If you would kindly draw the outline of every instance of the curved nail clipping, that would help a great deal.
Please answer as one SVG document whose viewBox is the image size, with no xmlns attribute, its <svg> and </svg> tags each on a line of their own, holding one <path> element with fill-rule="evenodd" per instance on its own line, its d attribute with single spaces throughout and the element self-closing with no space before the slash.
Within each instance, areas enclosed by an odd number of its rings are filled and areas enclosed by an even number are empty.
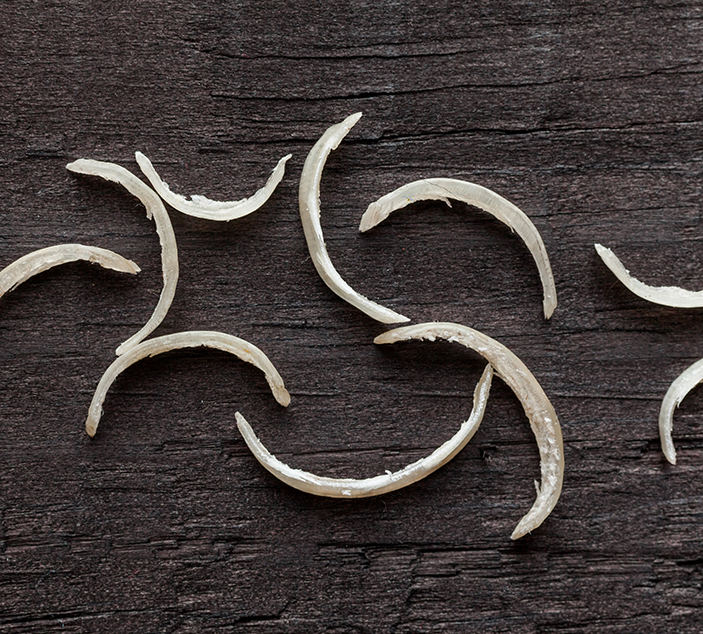
<svg viewBox="0 0 703 634">
<path fill-rule="evenodd" d="M 301 218 L 309 252 L 317 272 L 329 288 L 340 297 L 377 321 L 388 324 L 410 321 L 409 319 L 370 300 L 353 290 L 342 278 L 333 266 L 326 249 L 320 221 L 320 183 L 324 167 L 329 153 L 334 150 L 361 117 L 361 112 L 348 117 L 340 123 L 332 126 L 325 132 L 311 150 L 306 159 L 300 179 L 299 192 L 299 205 Z"/>
<path fill-rule="evenodd" d="M 200 195 L 192 195 L 190 200 L 172 191 L 155 170 L 150 160 L 140 152 L 136 152 L 135 157 L 142 171 L 156 191 L 170 206 L 185 214 L 200 218 L 217 221 L 228 221 L 240 218 L 257 210 L 267 201 L 283 178 L 285 171 L 285 164 L 293 155 L 289 154 L 281 158 L 264 186 L 250 197 L 237 201 L 215 201 Z"/>
<path fill-rule="evenodd" d="M 431 454 L 393 473 L 389 472 L 375 477 L 363 479 L 332 478 L 317 475 L 290 467 L 273 456 L 260 441 L 249 424 L 239 412 L 235 414 L 238 427 L 247 445 L 261 465 L 280 480 L 296 489 L 319 496 L 342 498 L 359 498 L 375 496 L 397 490 L 419 481 L 435 471 L 455 457 L 474 435 L 483 418 L 489 395 L 493 372 L 492 367 L 488 364 L 474 392 L 473 408 L 469 419 L 462 424 L 458 432 Z"/>
<path fill-rule="evenodd" d="M 224 333 L 208 331 L 188 331 L 163 336 L 148 340 L 132 348 L 113 362 L 105 372 L 98 385 L 92 400 L 86 422 L 86 431 L 91 437 L 95 435 L 102 412 L 102 405 L 109 389 L 117 377 L 126 369 L 140 360 L 174 350 L 186 348 L 207 347 L 230 353 L 242 360 L 252 364 L 264 372 L 267 381 L 277 402 L 284 406 L 289 406 L 290 396 L 285 387 L 281 377 L 271 362 L 261 350 L 247 341 Z"/>
<path fill-rule="evenodd" d="M 398 328 L 379 335 L 373 342 L 383 344 L 412 340 L 434 340 L 441 339 L 459 343 L 479 353 L 493 366 L 497 375 L 503 379 L 519 399 L 527 416 L 536 439 L 541 459 L 541 483 L 537 488 L 537 497 L 531 509 L 520 521 L 512 534 L 512 539 L 518 539 L 541 525 L 557 503 L 563 485 L 564 461 L 563 442 L 559 422 L 553 407 L 536 379 L 524 364 L 506 347 L 489 337 L 466 326 L 450 323 L 433 322 Z"/>
<path fill-rule="evenodd" d="M 177 247 L 175 237 L 169 216 L 161 200 L 153 190 L 126 169 L 116 164 L 85 159 L 79 159 L 65 166 L 72 172 L 87 175 L 96 176 L 120 184 L 141 201 L 146 208 L 147 218 L 153 218 L 162 249 L 161 257 L 162 263 L 163 286 L 158 303 L 146 324 L 135 334 L 120 345 L 116 351 L 117 356 L 123 354 L 138 344 L 152 332 L 163 321 L 174 297 L 179 274 Z"/>
<path fill-rule="evenodd" d="M 0 297 L 6 293 L 11 291 L 31 277 L 56 266 L 80 260 L 98 264 L 104 268 L 132 274 L 137 274 L 141 270 L 136 263 L 106 249 L 78 244 L 60 244 L 32 252 L 18 259 L 0 271 Z"/>
<path fill-rule="evenodd" d="M 691 308 L 703 307 L 703 291 L 690 291 L 677 287 L 655 287 L 647 285 L 633 277 L 611 250 L 599 244 L 594 244 L 596 251 L 606 265 L 627 289 L 636 295 L 650 302 L 670 307 Z"/>
<path fill-rule="evenodd" d="M 480 208 L 504 223 L 519 235 L 529 250 L 537 266 L 543 288 L 543 306 L 545 318 L 549 320 L 557 305 L 556 289 L 550 263 L 540 234 L 528 216 L 512 203 L 489 189 L 469 182 L 446 178 L 431 178 L 411 182 L 382 197 L 369 205 L 360 222 L 360 231 L 365 232 L 379 224 L 393 212 L 417 201 L 424 200 L 440 200 L 451 206 L 450 200 L 456 200 Z"/>
</svg>

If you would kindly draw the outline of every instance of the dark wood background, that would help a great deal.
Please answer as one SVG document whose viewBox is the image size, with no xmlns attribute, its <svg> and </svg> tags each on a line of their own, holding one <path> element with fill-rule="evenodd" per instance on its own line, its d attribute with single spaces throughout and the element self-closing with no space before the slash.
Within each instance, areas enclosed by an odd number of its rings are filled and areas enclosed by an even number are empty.
<svg viewBox="0 0 703 634">
<path fill-rule="evenodd" d="M 31 280 L 0 301 L 0 632 L 495 633 L 703 632 L 703 389 L 689 395 L 675 416 L 674 436 L 680 464 L 667 465 L 659 447 L 656 415 L 670 381 L 703 354 L 703 313 L 649 305 L 623 289 L 595 255 L 594 241 L 612 247 L 636 276 L 650 283 L 703 289 L 701 220 L 703 160 L 703 2 L 478 2 L 160 1 L 12 0 L 0 4 L 0 186 L 0 264 L 54 243 L 77 242 L 110 248 L 138 262 L 144 271 L 134 278 L 82 264 L 62 266 Z M 271 451 L 294 466 L 344 478 L 372 476 L 423 457 L 453 434 L 470 409 L 470 395 L 484 365 L 475 354 L 450 344 L 409 344 L 381 350 L 371 340 L 386 329 L 339 299 L 319 279 L 309 259 L 297 210 L 297 184 L 306 154 L 325 129 L 356 110 L 365 116 L 327 163 L 322 190 L 323 225 L 332 261 L 354 289 L 418 321 L 442 320 L 471 325 L 509 346 L 529 366 L 557 408 L 564 433 L 567 477 L 558 506 L 539 530 L 515 543 L 508 536 L 532 502 L 540 465 L 534 440 L 516 397 L 496 379 L 485 420 L 471 443 L 446 467 L 409 489 L 362 501 L 319 499 L 284 486 L 255 462 L 236 429 L 234 412 L 242 411 Z M 279 369 L 293 397 L 287 411 L 275 403 L 260 372 L 226 355 L 203 351 L 167 355 L 132 367 L 112 387 L 96 439 L 87 438 L 83 423 L 93 392 L 117 345 L 148 320 L 161 288 L 159 241 L 139 202 L 117 186 L 69 174 L 63 166 L 77 157 L 113 161 L 139 174 L 133 151 L 142 150 L 176 191 L 234 200 L 255 192 L 281 155 L 294 153 L 284 180 L 265 207 L 245 219 L 222 225 L 173 214 L 182 271 L 175 302 L 157 334 L 193 329 L 223 330 L 259 345 Z M 542 319 L 540 279 L 526 247 L 501 224 L 473 208 L 424 203 L 399 213 L 366 236 L 356 230 L 365 205 L 399 185 L 429 175 L 475 181 L 504 195 L 528 213 L 544 238 L 556 277 L 559 305 L 550 323 Z"/>
</svg>

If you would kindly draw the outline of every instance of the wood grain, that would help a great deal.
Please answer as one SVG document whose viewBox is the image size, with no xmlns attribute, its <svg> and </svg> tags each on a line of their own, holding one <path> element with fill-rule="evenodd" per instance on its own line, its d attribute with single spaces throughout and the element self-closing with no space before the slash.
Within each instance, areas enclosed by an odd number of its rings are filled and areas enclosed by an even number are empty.
<svg viewBox="0 0 703 634">
<path fill-rule="evenodd" d="M 701 289 L 701 229 L 703 4 L 696 2 L 395 2 L 107 2 L 20 0 L 1 4 L 0 87 L 1 265 L 52 243 L 79 242 L 112 249 L 143 267 L 136 278 L 77 263 L 37 276 L 0 301 L 0 632 L 503 633 L 700 632 L 703 627 L 703 493 L 703 395 L 694 391 L 676 413 L 673 430 L 680 464 L 668 466 L 659 448 L 656 418 L 670 381 L 703 353 L 701 312 L 653 306 L 628 293 L 603 266 L 591 245 L 609 245 L 634 275 L 647 282 Z M 365 115 L 328 162 L 322 185 L 322 220 L 330 257 L 352 288 L 416 321 L 454 321 L 477 328 L 508 346 L 528 365 L 550 397 L 562 421 L 567 468 L 563 495 L 551 516 L 535 534 L 511 543 L 509 533 L 532 503 L 539 466 L 534 439 L 516 398 L 497 380 L 483 425 L 469 445 L 446 467 L 412 487 L 375 499 L 350 501 L 315 498 L 281 485 L 255 462 L 235 428 L 234 411 L 242 411 L 272 453 L 294 466 L 334 476 L 371 476 L 418 459 L 450 437 L 468 414 L 482 360 L 459 346 L 427 343 L 377 349 L 372 338 L 385 329 L 333 295 L 317 276 L 307 252 L 297 209 L 297 183 L 306 154 L 325 129 L 356 110 Z M 231 200 L 254 193 L 281 156 L 293 152 L 285 178 L 266 206 L 248 218 L 222 225 L 172 213 L 182 270 L 175 302 L 157 334 L 193 329 L 223 330 L 259 345 L 276 365 L 293 397 L 287 411 L 273 401 L 261 373 L 221 353 L 186 351 L 137 364 L 115 382 L 95 440 L 82 427 L 93 392 L 117 345 L 145 324 L 156 303 L 161 282 L 158 238 L 142 206 L 118 186 L 69 174 L 64 164 L 79 157 L 113 161 L 137 173 L 134 151 L 143 151 L 175 191 Z M 554 269 L 560 304 L 549 323 L 541 316 L 541 286 L 529 252 L 506 227 L 472 207 L 422 203 L 397 213 L 367 235 L 357 234 L 358 222 L 368 203 L 408 181 L 427 176 L 459 177 L 492 189 L 524 209 L 542 234 Z"/>
</svg>

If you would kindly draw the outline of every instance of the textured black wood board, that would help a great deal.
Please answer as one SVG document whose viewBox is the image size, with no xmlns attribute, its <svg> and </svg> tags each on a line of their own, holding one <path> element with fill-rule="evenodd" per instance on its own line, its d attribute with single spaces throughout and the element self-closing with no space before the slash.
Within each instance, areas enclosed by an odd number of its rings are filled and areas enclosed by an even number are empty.
<svg viewBox="0 0 703 634">
<path fill-rule="evenodd" d="M 43 273 L 0 300 L 0 632 L 350 632 L 689 633 L 702 631 L 703 535 L 703 396 L 694 390 L 676 413 L 674 431 L 680 463 L 668 466 L 660 451 L 655 418 L 670 381 L 703 354 L 701 311 L 651 305 L 623 289 L 597 258 L 594 241 L 612 247 L 634 274 L 649 283 L 701 288 L 701 225 L 703 4 L 692 2 L 336 2 L 17 2 L 0 4 L 0 181 L 0 258 L 3 265 L 35 249 L 68 241 L 111 248 L 143 267 L 136 278 L 77 263 Z M 342 275 L 356 290 L 418 321 L 447 320 L 473 326 L 511 347 L 532 370 L 557 408 L 564 434 L 567 469 L 562 498 L 542 528 L 514 543 L 508 535 L 532 503 L 539 462 L 534 441 L 517 399 L 496 380 L 485 420 L 471 443 L 448 465 L 419 484 L 381 497 L 351 502 L 318 498 L 287 488 L 256 464 L 235 428 L 234 411 L 242 411 L 271 451 L 294 466 L 340 477 L 374 475 L 418 459 L 450 437 L 470 411 L 470 395 L 484 365 L 475 354 L 445 343 L 374 347 L 373 337 L 386 330 L 329 292 L 311 265 L 297 211 L 297 185 L 306 154 L 327 127 L 358 110 L 365 115 L 329 160 L 322 183 L 323 226 L 331 257 Z M 234 200 L 255 192 L 280 157 L 293 152 L 285 178 L 262 210 L 224 226 L 172 213 L 182 270 L 174 304 L 156 334 L 192 329 L 222 330 L 258 344 L 276 365 L 293 397 L 287 411 L 274 403 L 261 373 L 220 353 L 192 350 L 153 359 L 132 367 L 112 386 L 97 436 L 89 439 L 83 425 L 93 392 L 117 345 L 148 320 L 162 288 L 158 239 L 139 202 L 116 185 L 69 174 L 64 164 L 81 157 L 112 161 L 138 173 L 133 151 L 144 151 L 174 190 Z M 544 238 L 555 273 L 560 304 L 550 322 L 543 321 L 538 273 L 524 245 L 497 221 L 466 205 L 416 204 L 360 236 L 357 223 L 368 203 L 407 181 L 430 176 L 458 177 L 492 188 L 528 212 Z"/>
</svg>

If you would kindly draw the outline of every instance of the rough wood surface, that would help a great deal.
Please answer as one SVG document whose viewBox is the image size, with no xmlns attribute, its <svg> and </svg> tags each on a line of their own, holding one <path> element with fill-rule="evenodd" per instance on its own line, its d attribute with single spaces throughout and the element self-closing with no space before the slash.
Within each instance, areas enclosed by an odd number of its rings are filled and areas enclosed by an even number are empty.
<svg viewBox="0 0 703 634">
<path fill-rule="evenodd" d="M 79 242 L 112 249 L 143 267 L 135 278 L 76 263 L 41 274 L 0 301 L 0 632 L 503 633 L 700 632 L 703 628 L 703 492 L 703 390 L 690 394 L 675 416 L 674 433 L 680 464 L 667 465 L 659 448 L 656 418 L 669 382 L 703 354 L 702 312 L 655 307 L 628 293 L 602 265 L 591 245 L 605 243 L 643 281 L 702 289 L 703 4 L 699 2 L 352 2 L 241 0 L 230 2 L 17 0 L 0 4 L 0 186 L 0 265 L 52 243 Z M 395 469 L 426 454 L 453 434 L 470 409 L 470 396 L 484 363 L 459 346 L 429 343 L 377 349 L 371 339 L 385 329 L 333 295 L 318 278 L 307 253 L 297 209 L 297 182 L 306 154 L 325 128 L 358 110 L 365 116 L 328 162 L 322 186 L 323 226 L 333 263 L 354 289 L 418 321 L 443 320 L 471 325 L 509 346 L 533 371 L 556 407 L 563 429 L 567 467 L 562 499 L 539 531 L 514 543 L 508 535 L 532 502 L 540 465 L 532 434 L 516 398 L 496 380 L 485 420 L 475 438 L 451 463 L 418 485 L 378 498 L 355 501 L 318 499 L 283 486 L 254 462 L 235 426 L 234 411 L 242 411 L 272 452 L 294 466 L 338 476 L 369 476 Z M 64 165 L 79 157 L 113 161 L 138 173 L 133 151 L 144 151 L 175 191 L 233 200 L 255 192 L 281 156 L 293 152 L 285 179 L 264 209 L 225 226 L 172 213 L 182 271 L 174 305 L 156 335 L 191 329 L 223 330 L 261 346 L 282 374 L 293 399 L 287 411 L 273 401 L 261 373 L 221 353 L 190 351 L 142 362 L 124 374 L 109 393 L 97 438 L 90 440 L 82 427 L 93 391 L 118 344 L 140 328 L 155 306 L 161 283 L 158 238 L 138 201 L 116 186 L 67 173 Z M 424 203 L 398 213 L 366 236 L 356 228 L 367 204 L 401 184 L 425 176 L 459 177 L 489 187 L 524 209 L 541 232 L 554 268 L 560 303 L 550 323 L 541 318 L 541 285 L 528 251 L 504 226 L 473 208 Z"/>
</svg>

